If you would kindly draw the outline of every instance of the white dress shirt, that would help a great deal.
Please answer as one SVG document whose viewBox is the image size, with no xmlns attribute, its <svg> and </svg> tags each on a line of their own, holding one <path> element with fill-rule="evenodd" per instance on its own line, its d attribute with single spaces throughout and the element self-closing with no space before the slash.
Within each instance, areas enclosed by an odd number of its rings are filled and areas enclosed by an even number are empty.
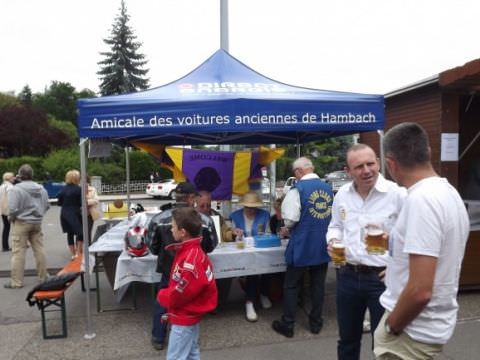
<svg viewBox="0 0 480 360">
<path fill-rule="evenodd" d="M 295 188 L 291 188 L 287 193 L 282 203 L 281 211 L 282 213 L 282 217 L 286 226 L 290 228 L 296 223 L 300 220 L 301 210 L 301 205 L 299 191 Z M 310 179 L 319 178 L 317 174 L 311 173 L 303 176 L 300 180 L 306 180 Z"/>
<path fill-rule="evenodd" d="M 395 183 L 385 179 L 380 173 L 376 183 L 365 200 L 359 195 L 354 186 L 353 182 L 343 185 L 334 198 L 332 209 L 332 218 L 328 230 L 326 238 L 327 242 L 333 239 L 341 240 L 345 245 L 347 263 L 373 266 L 386 266 L 388 254 L 380 255 L 369 255 L 366 250 L 364 239 L 364 228 L 370 220 L 382 219 L 387 233 L 389 233 L 399 214 L 406 196 L 406 189 L 399 186 Z"/>
</svg>

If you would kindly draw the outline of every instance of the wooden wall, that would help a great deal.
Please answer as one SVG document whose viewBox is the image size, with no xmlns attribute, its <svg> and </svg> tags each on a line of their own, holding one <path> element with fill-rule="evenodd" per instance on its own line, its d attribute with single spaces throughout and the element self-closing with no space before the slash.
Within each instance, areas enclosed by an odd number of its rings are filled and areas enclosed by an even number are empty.
<svg viewBox="0 0 480 360">
<path fill-rule="evenodd" d="M 385 103 L 386 107 L 385 112 L 386 119 L 385 126 L 385 131 L 398 124 L 404 122 L 417 122 L 428 132 L 432 154 L 432 163 L 436 171 L 442 176 L 447 177 L 454 186 L 457 186 L 458 180 L 458 162 L 441 163 L 440 156 L 441 136 L 442 132 L 458 132 L 458 96 L 442 94 L 438 84 L 432 84 L 421 88 L 386 98 Z M 371 132 L 360 135 L 360 141 L 369 144 L 379 154 L 379 135 Z"/>
</svg>

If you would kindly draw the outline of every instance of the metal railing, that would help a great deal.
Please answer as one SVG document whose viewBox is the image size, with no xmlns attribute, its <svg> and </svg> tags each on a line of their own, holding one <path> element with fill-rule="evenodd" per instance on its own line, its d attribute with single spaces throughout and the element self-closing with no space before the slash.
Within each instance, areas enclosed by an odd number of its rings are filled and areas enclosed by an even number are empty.
<svg viewBox="0 0 480 360">
<path fill-rule="evenodd" d="M 123 193 L 127 193 L 127 188 L 126 183 L 110 184 L 106 184 L 102 183 L 101 188 L 101 194 Z M 146 187 L 149 182 L 147 181 L 138 180 L 136 181 L 131 181 L 130 184 L 130 192 L 133 193 L 144 193 L 146 189 Z"/>
</svg>

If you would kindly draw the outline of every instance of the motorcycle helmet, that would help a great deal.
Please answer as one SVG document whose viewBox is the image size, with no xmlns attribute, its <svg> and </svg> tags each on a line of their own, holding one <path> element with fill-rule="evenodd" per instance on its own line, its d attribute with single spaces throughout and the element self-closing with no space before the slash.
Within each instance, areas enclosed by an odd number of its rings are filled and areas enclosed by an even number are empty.
<svg viewBox="0 0 480 360">
<path fill-rule="evenodd" d="M 136 214 L 137 213 L 144 212 L 145 210 L 143 206 L 139 203 L 132 203 L 130 206 L 130 210 L 134 213 Z"/>
<path fill-rule="evenodd" d="M 139 226 L 136 226 L 129 229 L 125 235 L 125 247 L 130 256 L 135 257 L 141 257 L 147 255 L 149 251 L 146 241 L 147 230 Z"/>
</svg>

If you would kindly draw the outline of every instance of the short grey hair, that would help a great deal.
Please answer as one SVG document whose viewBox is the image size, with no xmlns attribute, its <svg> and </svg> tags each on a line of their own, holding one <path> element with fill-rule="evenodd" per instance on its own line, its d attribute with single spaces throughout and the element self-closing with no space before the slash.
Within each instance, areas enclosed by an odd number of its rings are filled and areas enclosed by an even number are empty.
<svg viewBox="0 0 480 360">
<path fill-rule="evenodd" d="M 21 166 L 18 171 L 18 175 L 20 176 L 21 180 L 32 180 L 33 178 L 33 169 L 29 164 L 25 164 Z"/>
<path fill-rule="evenodd" d="M 310 169 L 314 170 L 314 166 L 312 162 L 309 158 L 305 157 L 300 157 L 294 161 L 292 165 L 292 170 L 296 169 L 297 168 L 306 169 Z"/>
<path fill-rule="evenodd" d="M 412 168 L 418 165 L 424 165 L 430 162 L 430 152 L 428 135 L 422 126 L 412 122 L 405 122 L 397 125 L 388 130 L 383 139 L 383 147 L 385 156 L 394 158 L 401 166 L 408 168 Z"/>
</svg>

